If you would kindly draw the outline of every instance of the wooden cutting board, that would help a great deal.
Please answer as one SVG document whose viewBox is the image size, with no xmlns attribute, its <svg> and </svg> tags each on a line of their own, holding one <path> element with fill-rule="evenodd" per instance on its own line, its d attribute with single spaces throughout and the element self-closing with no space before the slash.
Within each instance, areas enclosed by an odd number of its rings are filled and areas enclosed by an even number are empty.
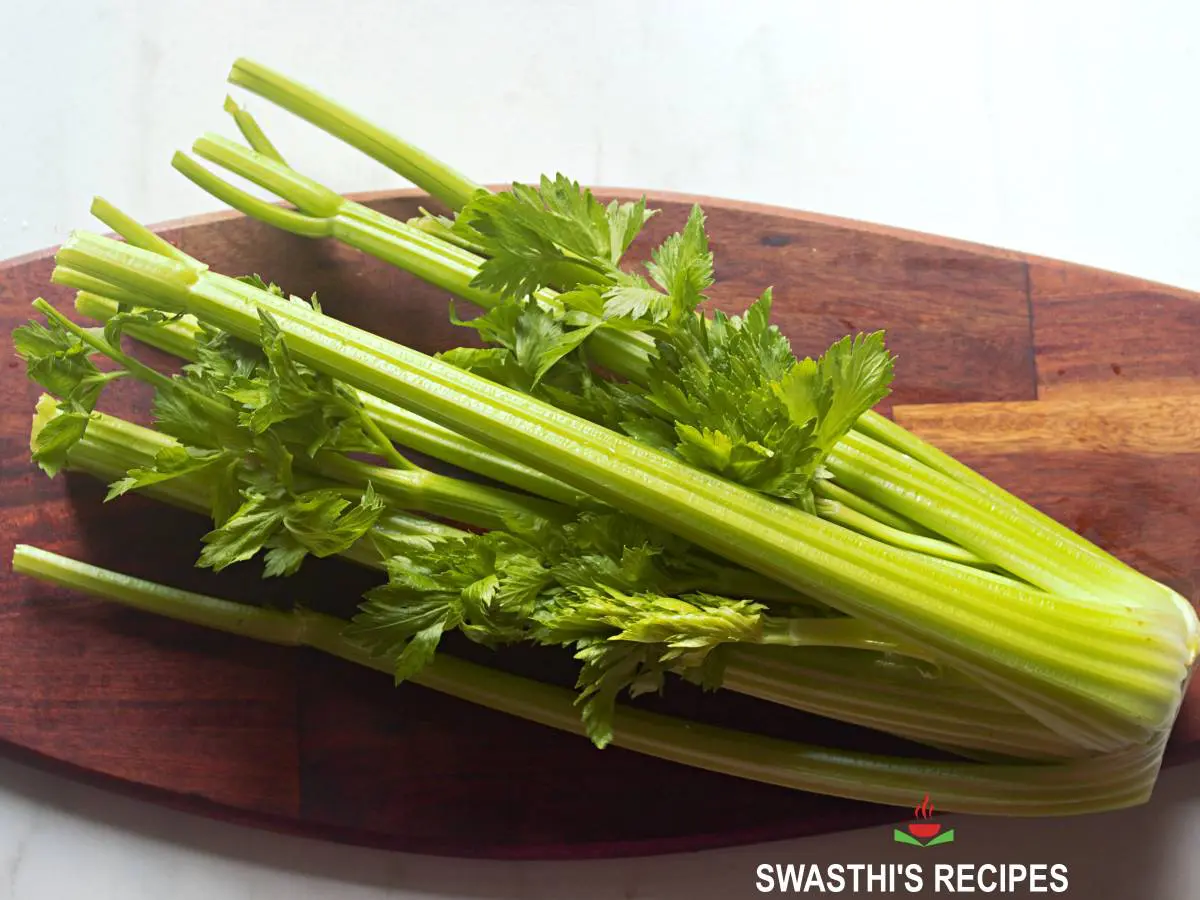
<svg viewBox="0 0 1200 900">
<path fill-rule="evenodd" d="M 230 597 L 353 601 L 374 576 L 337 560 L 306 564 L 305 578 L 263 582 L 252 568 L 216 576 L 192 569 L 205 521 L 133 496 L 102 506 L 102 485 L 80 474 L 48 480 L 28 462 L 28 428 L 37 390 L 12 355 L 10 334 L 39 294 L 63 306 L 71 297 L 47 282 L 53 263 L 49 251 L 0 265 L 0 325 L 4 334 L 0 380 L 0 748 L 20 758 L 145 798 L 220 818 L 354 843 L 461 856 L 569 858 L 667 852 L 820 833 L 905 819 L 904 811 L 777 789 L 664 763 L 510 718 L 311 653 L 268 647 L 127 611 L 11 575 L 12 544 L 29 542 L 120 570 Z M 846 332 L 884 328 L 899 359 L 895 390 L 884 411 L 1124 559 L 1196 600 L 1200 561 L 1200 303 L 1192 293 L 1021 254 L 831 218 L 725 201 L 705 200 L 717 263 L 716 305 L 737 311 L 773 284 L 779 323 L 799 353 L 815 354 Z M 406 275 L 346 248 L 285 235 L 237 216 L 218 215 L 163 226 L 164 236 L 226 274 L 260 273 L 298 294 L 317 291 L 330 313 L 428 351 L 465 340 L 448 322 L 446 297 Z M 860 730 L 722 694 L 704 697 L 674 683 L 657 708 L 799 737 L 883 750 L 904 746 Z M 1169 763 L 1200 756 L 1200 704 L 1195 683 L 1169 746 Z M 656 194 L 651 204 L 663 210 L 636 245 L 638 255 L 683 223 L 692 198 Z M 517 671 L 561 678 L 570 671 L 545 654 L 506 652 L 491 660 Z M 119 383 L 105 409 L 145 420 L 147 398 L 136 386 Z M 370 204 L 401 218 L 415 214 L 422 198 L 406 193 L 365 197 Z"/>
</svg>

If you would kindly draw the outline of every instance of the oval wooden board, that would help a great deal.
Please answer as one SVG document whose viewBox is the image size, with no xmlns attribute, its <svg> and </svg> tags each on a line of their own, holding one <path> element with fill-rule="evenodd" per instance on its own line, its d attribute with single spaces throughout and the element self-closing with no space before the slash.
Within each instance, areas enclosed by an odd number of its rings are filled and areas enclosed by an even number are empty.
<svg viewBox="0 0 1200 900">
<path fill-rule="evenodd" d="M 204 521 L 133 496 L 102 506 L 102 486 L 81 474 L 48 480 L 28 462 L 27 432 L 37 390 L 13 358 L 9 333 L 40 294 L 63 306 L 71 298 L 48 283 L 52 256 L 43 252 L 0 267 L 0 322 L 5 336 L 0 405 L 2 527 L 0 533 L 0 745 L 19 757 L 151 799 L 216 817 L 348 842 L 459 856 L 569 858 L 655 853 L 799 836 L 901 820 L 905 811 L 781 790 L 675 766 L 535 726 L 308 653 L 259 645 L 116 608 L 11 575 L 13 542 L 37 544 L 128 572 L 226 596 L 353 601 L 372 577 L 338 560 L 307 565 L 304 579 L 263 582 L 251 569 L 215 576 L 192 569 Z M 716 304 L 737 311 L 773 284 L 779 323 L 799 353 L 816 353 L 847 332 L 884 328 L 899 359 L 899 378 L 885 411 L 1118 555 L 1195 599 L 1200 568 L 1200 527 L 1193 513 L 1200 489 L 1200 309 L 1192 294 L 1120 276 L 975 245 L 784 210 L 705 199 L 717 262 Z M 448 323 L 446 297 L 402 273 L 345 248 L 285 235 L 237 216 L 221 215 L 162 226 L 162 234 L 224 273 L 258 272 L 297 293 L 317 292 L 331 313 L 430 352 L 465 338 Z M 658 708 L 802 738 L 882 750 L 904 747 L 852 728 L 719 694 L 702 698 L 674 683 Z M 1194 689 L 1173 733 L 1169 763 L 1200 755 L 1200 705 Z M 661 212 L 636 247 L 637 254 L 682 224 L 692 197 L 653 196 Z M 570 674 L 543 655 L 504 653 L 500 664 L 547 677 Z M 145 419 L 145 394 L 122 382 L 105 408 Z M 408 192 L 362 198 L 399 218 L 414 215 L 422 198 Z"/>
</svg>

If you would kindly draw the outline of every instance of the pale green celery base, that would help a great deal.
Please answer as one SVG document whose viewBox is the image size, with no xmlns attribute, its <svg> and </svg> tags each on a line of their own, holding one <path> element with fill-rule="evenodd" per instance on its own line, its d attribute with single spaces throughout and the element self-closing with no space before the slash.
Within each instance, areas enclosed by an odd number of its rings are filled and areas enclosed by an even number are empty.
<svg viewBox="0 0 1200 900">
<path fill-rule="evenodd" d="M 1003 504 L 907 456 L 859 434 L 851 433 L 839 444 L 826 463 L 839 484 L 923 525 L 1045 590 L 1068 595 L 1084 596 L 1122 605 L 1136 599 L 1162 604 L 1163 587 L 1121 563 L 1077 535 L 1064 539 L 1057 530 L 1039 527 L 1039 519 L 1030 514 L 1028 505 L 1011 498 Z"/>
<path fill-rule="evenodd" d="M 797 651 L 766 647 L 728 646 L 722 687 L 786 706 L 895 734 L 925 744 L 957 752 L 984 751 L 1012 758 L 1050 760 L 1086 757 L 1087 753 L 998 696 L 987 691 L 953 671 L 857 651 L 823 647 Z"/>
<path fill-rule="evenodd" d="M 614 745 L 686 765 L 791 788 L 908 807 L 927 792 L 938 797 L 940 808 L 949 812 L 1019 816 L 1071 815 L 1114 809 L 1145 802 L 1153 788 L 1165 738 L 1147 746 L 1130 748 L 1100 759 L 1064 763 L 1011 765 L 937 762 L 863 754 L 784 741 L 620 707 L 615 720 Z M 341 637 L 342 621 L 306 611 L 286 612 L 256 608 L 173 589 L 98 568 L 20 544 L 14 549 L 14 571 L 153 613 L 271 643 L 312 647 L 360 665 L 388 672 L 388 661 L 373 658 Z M 442 654 L 412 680 L 429 688 L 564 731 L 581 734 L 581 724 L 572 692 L 466 662 Z"/>
<path fill-rule="evenodd" d="M 869 410 L 858 421 L 856 429 L 869 438 L 923 463 L 958 483 L 978 493 L 999 507 L 1018 507 L 1027 522 L 1036 523 L 1039 528 L 1072 546 L 1082 545 L 1088 554 L 1100 553 L 1103 561 L 1146 581 L 1167 594 L 1170 603 L 1179 611 L 1188 633 L 1192 659 L 1200 652 L 1200 620 L 1191 604 L 1175 591 L 1150 579 L 1096 547 L 1063 524 L 1021 500 L 990 480 L 881 414 Z"/>
</svg>

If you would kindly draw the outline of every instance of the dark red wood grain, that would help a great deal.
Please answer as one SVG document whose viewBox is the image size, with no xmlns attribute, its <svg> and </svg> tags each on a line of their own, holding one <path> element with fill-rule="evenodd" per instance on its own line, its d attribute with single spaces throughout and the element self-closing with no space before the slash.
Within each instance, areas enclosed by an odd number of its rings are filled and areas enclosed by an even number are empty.
<svg viewBox="0 0 1200 900">
<path fill-rule="evenodd" d="M 80 475 L 46 479 L 28 462 L 28 425 L 38 391 L 12 357 L 8 334 L 39 294 L 62 305 L 71 298 L 47 282 L 52 263 L 43 253 L 0 266 L 0 326 L 4 332 L 0 400 L 0 746 L 19 756 L 152 799 L 210 815 L 338 840 L 426 852 L 471 856 L 563 858 L 663 852 L 804 835 L 901 820 L 897 810 L 777 789 L 653 760 L 517 720 L 310 653 L 263 646 L 115 608 L 13 576 L 8 562 L 15 541 L 38 544 L 103 565 L 232 598 L 300 598 L 317 606 L 350 604 L 375 576 L 337 560 L 307 564 L 304 579 L 262 581 L 254 570 L 209 574 L 192 568 L 205 521 L 135 497 L 103 505 L 101 486 Z M 1004 407 L 1016 417 L 1067 389 L 1074 400 L 1114 390 L 1192 390 L 1200 370 L 1200 309 L 1193 295 L 1127 278 L 949 240 L 782 210 L 705 199 L 718 267 L 714 304 L 739 311 L 771 284 L 779 323 L 801 353 L 815 353 L 848 331 L 884 329 L 900 360 L 894 401 L 938 433 L 951 450 L 962 433 L 988 434 L 988 410 Z M 1097 444 L 1054 453 L 1041 444 L 979 443 L 963 442 L 962 455 L 1007 486 L 1134 562 L 1195 595 L 1200 528 L 1186 512 L 1197 500 L 1196 454 L 1134 448 L 1118 459 Z M 167 226 L 161 232 L 221 272 L 262 274 L 296 293 L 317 292 L 328 312 L 428 352 L 465 339 L 447 318 L 447 296 L 396 270 L 333 243 L 305 241 L 236 216 L 220 215 Z M 800 738 L 904 753 L 903 743 L 735 696 L 707 695 L 674 684 L 657 708 Z M 507 652 L 488 659 L 506 668 L 561 680 L 569 670 L 547 652 Z M 685 220 L 691 198 L 661 196 L 652 204 L 663 211 L 634 249 L 639 252 Z M 1172 743 L 1171 760 L 1200 752 L 1200 717 L 1189 703 Z M 123 383 L 105 409 L 145 419 L 145 394 Z M 405 194 L 370 197 L 371 204 L 403 218 L 414 213 L 422 198 Z M 957 409 L 964 418 L 928 417 L 937 409 Z M 481 650 L 455 644 L 455 651 L 479 657 Z"/>
<path fill-rule="evenodd" d="M 1194 295 L 1172 288 L 1131 279 L 1118 279 L 1090 270 L 1040 264 L 1031 266 L 1031 277 L 1040 396 L 1053 397 L 1094 394 L 1172 392 L 1194 390 L 1200 383 L 1200 355 L 1195 346 L 1200 333 L 1200 307 Z"/>
</svg>

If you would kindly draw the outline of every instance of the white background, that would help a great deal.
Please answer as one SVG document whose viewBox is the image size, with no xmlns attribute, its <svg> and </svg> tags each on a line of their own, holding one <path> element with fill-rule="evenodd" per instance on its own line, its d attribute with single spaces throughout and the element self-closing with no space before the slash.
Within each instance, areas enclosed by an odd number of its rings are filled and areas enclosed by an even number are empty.
<svg viewBox="0 0 1200 900">
<path fill-rule="evenodd" d="M 85 214 L 92 194 L 100 193 L 147 222 L 215 209 L 216 204 L 169 169 L 169 156 L 206 130 L 230 131 L 220 107 L 228 65 L 239 55 L 251 56 L 317 86 L 485 182 L 526 179 L 557 168 L 584 182 L 674 190 L 754 200 L 908 227 L 1053 256 L 1200 290 L 1200 133 L 1194 104 L 1200 79 L 1200 7 L 1193 3 L 1007 3 L 607 2 L 237 2 L 9 3 L 0 3 L 0 112 L 0 259 L 59 242 L 72 227 L 94 227 Z M 753 868 L 760 862 L 899 860 L 885 830 L 662 859 L 576 864 L 463 863 L 315 844 L 178 815 L 2 763 L 0 767 L 0 897 L 186 897 L 691 898 L 756 896 Z M 1165 775 L 1150 806 L 1118 815 L 1034 823 L 958 819 L 957 859 L 1069 862 L 1073 897 L 1200 897 L 1200 768 Z M 394 175 L 254 99 L 250 101 L 290 160 L 340 190 L 395 186 Z"/>
</svg>

